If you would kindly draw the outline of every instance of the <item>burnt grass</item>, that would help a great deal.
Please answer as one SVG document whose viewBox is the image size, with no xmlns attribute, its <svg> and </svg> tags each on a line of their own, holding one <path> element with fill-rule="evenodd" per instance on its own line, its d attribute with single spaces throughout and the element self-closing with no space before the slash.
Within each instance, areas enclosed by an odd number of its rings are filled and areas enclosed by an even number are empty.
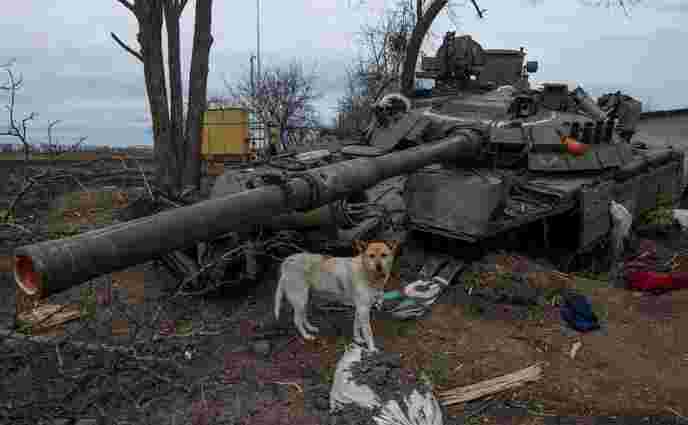
<svg viewBox="0 0 688 425">
<path fill-rule="evenodd" d="M 131 303 L 131 288 L 114 288 L 111 302 L 98 304 L 95 316 L 66 323 L 58 333 L 61 343 L 38 343 L 11 337 L 0 336 L 0 423 L 25 424 L 54 423 L 77 423 L 81 419 L 96 419 L 103 423 L 182 424 L 333 424 L 371 424 L 375 411 L 354 406 L 329 414 L 329 394 L 333 369 L 322 366 L 318 353 L 308 349 L 293 328 L 290 311 L 283 311 L 279 321 L 274 320 L 272 309 L 276 273 L 256 285 L 225 289 L 222 293 L 201 297 L 172 297 L 176 279 L 153 261 L 129 269 L 143 277 L 140 284 L 145 294 L 138 303 Z M 508 276 L 512 284 L 478 289 L 470 296 L 460 284 L 445 293 L 439 302 L 475 306 L 476 313 L 498 320 L 525 320 L 550 294 L 529 287 L 518 274 Z M 15 222 L 30 232 L 8 227 L 0 228 L 0 254 L 9 256 L 14 248 L 54 237 L 47 218 L 64 193 L 82 190 L 78 183 L 61 180 L 57 183 L 41 185 L 28 193 L 18 205 Z M 424 385 L 413 372 L 402 367 L 397 353 L 374 354 L 357 364 L 352 374 L 361 383 L 372 387 L 385 400 L 398 399 Z M 128 193 L 131 203 L 145 195 L 139 178 L 106 177 L 101 165 L 94 165 L 92 170 L 80 166 L 75 172 L 82 184 L 95 192 L 114 185 Z M 351 338 L 351 315 L 343 312 L 330 312 L 313 308 L 312 319 L 323 335 L 333 335 L 345 342 Z M 529 411 L 499 401 L 486 408 L 481 401 L 468 403 L 463 416 L 444 416 L 447 424 L 467 422 L 479 415 L 492 414 L 500 415 L 525 414 Z M 0 330 L 13 330 L 16 299 L 15 287 L 9 272 L 0 274 Z M 414 280 L 428 253 L 438 248 L 411 238 L 403 260 L 401 273 L 404 280 Z M 83 288 L 113 288 L 113 277 L 109 274 L 49 298 L 50 304 L 83 303 Z M 15 184 L 2 187 L 2 210 L 18 192 L 21 180 L 13 177 Z M 191 334 L 163 335 L 170 323 L 190 323 Z M 646 311 L 671 316 L 671 307 L 650 299 Z M 468 272 L 494 272 L 494 266 L 487 260 L 470 265 Z M 113 332 L 114 323 L 126 322 L 129 330 L 123 334 Z M 112 221 L 128 219 L 126 208 L 112 215 Z M 78 223 L 78 232 L 106 224 Z M 601 418 L 595 423 L 650 423 L 639 420 L 618 422 Z M 557 320 L 557 310 L 547 307 L 540 312 Z M 676 417 L 667 417 L 652 423 L 680 423 Z M 551 417 L 548 423 L 569 423 L 563 418 Z M 683 247 L 683 242 L 671 240 L 671 248 Z M 40 169 L 28 170 L 37 175 Z M 120 166 L 110 164 L 112 171 Z"/>
</svg>

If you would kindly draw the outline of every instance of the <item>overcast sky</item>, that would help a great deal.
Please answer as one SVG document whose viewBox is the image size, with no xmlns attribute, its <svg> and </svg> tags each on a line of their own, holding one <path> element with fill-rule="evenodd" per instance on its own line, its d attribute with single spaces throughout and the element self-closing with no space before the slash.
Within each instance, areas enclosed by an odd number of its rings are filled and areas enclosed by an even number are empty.
<svg viewBox="0 0 688 425">
<path fill-rule="evenodd" d="M 90 144 L 120 145 L 150 143 L 150 123 L 141 64 L 112 41 L 109 35 L 112 31 L 135 46 L 137 28 L 135 18 L 115 0 L 24 0 L 7 2 L 0 15 L 0 63 L 15 58 L 15 69 L 23 75 L 26 87 L 16 99 L 19 113 L 36 112 L 40 115 L 29 134 L 37 143 L 45 140 L 48 121 L 58 119 L 63 121 L 56 132 L 66 143 L 84 134 Z M 527 48 L 529 60 L 539 60 L 540 68 L 534 79 L 576 81 L 595 95 L 620 88 L 640 98 L 653 109 L 688 107 L 688 61 L 686 57 L 688 0 L 648 0 L 652 7 L 635 6 L 627 17 L 621 10 L 585 6 L 578 0 L 540 0 L 535 7 L 532 0 L 479 0 L 487 12 L 483 20 L 478 19 L 473 9 L 457 2 L 458 21 L 445 15 L 437 19 L 432 29 L 437 38 L 429 48 L 437 48 L 445 31 L 455 29 L 460 33 L 469 33 L 486 48 Z M 374 19 L 384 6 L 385 0 L 369 0 L 367 7 L 353 7 L 359 0 L 262 0 L 262 43 L 263 65 L 297 58 L 316 65 L 320 75 L 319 87 L 325 95 L 319 106 L 324 121 L 331 121 L 337 98 L 342 95 L 345 81 L 344 67 L 355 57 L 355 38 L 361 24 Z M 215 0 L 213 10 L 213 44 L 210 61 L 209 95 L 224 94 L 223 76 L 230 80 L 247 71 L 250 57 L 256 46 L 256 1 Z M 193 27 L 194 2 L 190 1 L 182 21 L 183 79 L 187 80 Z M 1 115 L 0 128 L 5 129 L 6 115 Z"/>
</svg>

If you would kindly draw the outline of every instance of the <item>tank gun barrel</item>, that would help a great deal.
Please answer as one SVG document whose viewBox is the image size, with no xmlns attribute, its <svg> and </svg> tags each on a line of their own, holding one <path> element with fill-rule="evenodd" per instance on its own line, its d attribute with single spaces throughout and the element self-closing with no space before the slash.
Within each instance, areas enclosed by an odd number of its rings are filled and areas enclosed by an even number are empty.
<svg viewBox="0 0 688 425">
<path fill-rule="evenodd" d="M 267 223 L 276 216 L 295 210 L 302 211 L 311 210 L 369 188 L 386 179 L 411 172 L 437 162 L 476 157 L 480 154 L 482 137 L 478 131 L 463 130 L 443 140 L 374 158 L 359 158 L 309 170 L 287 178 L 280 184 L 269 185 L 223 197 L 207 200 L 199 203 L 99 229 L 64 239 L 48 241 L 16 248 L 14 260 L 14 277 L 19 288 L 27 294 L 44 297 L 105 274 L 149 261 L 157 256 L 190 246 L 199 241 L 207 241 L 254 224 Z"/>
</svg>

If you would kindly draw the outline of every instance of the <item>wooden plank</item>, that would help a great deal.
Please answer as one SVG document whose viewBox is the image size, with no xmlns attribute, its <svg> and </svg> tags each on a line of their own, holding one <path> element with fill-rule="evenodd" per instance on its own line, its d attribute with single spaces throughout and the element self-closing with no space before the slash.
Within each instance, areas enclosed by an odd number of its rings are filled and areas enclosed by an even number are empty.
<svg viewBox="0 0 688 425">
<path fill-rule="evenodd" d="M 80 318 L 80 309 L 78 304 L 61 305 L 55 304 L 43 304 L 29 310 L 21 312 L 17 315 L 17 319 L 32 325 L 32 332 L 56 327 L 66 322 Z"/>
<path fill-rule="evenodd" d="M 442 392 L 438 394 L 443 405 L 447 406 L 462 403 L 480 398 L 520 386 L 528 382 L 539 380 L 542 374 L 542 369 L 539 363 L 516 372 L 470 385 Z"/>
</svg>

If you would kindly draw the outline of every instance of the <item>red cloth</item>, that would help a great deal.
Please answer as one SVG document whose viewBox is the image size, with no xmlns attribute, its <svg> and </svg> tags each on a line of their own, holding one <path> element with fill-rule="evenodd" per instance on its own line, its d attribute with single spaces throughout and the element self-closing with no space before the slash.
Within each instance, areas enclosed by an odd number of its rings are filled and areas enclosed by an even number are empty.
<svg viewBox="0 0 688 425">
<path fill-rule="evenodd" d="M 663 273 L 655 271 L 657 260 L 656 244 L 650 240 L 642 240 L 640 244 L 639 254 L 624 264 L 624 273 L 627 281 L 630 288 L 637 290 L 645 291 L 666 290 L 688 288 L 688 273 L 675 272 L 671 273 Z"/>
<path fill-rule="evenodd" d="M 637 271 L 629 274 L 627 278 L 630 287 L 633 289 L 645 291 L 663 290 L 680 289 L 684 289 L 688 288 L 688 273 L 677 272 L 671 273 L 662 273 L 649 271 Z"/>
<path fill-rule="evenodd" d="M 624 265 L 624 273 L 627 279 L 630 279 L 630 275 L 636 272 L 641 272 L 654 271 L 657 263 L 657 257 L 656 246 L 652 241 L 646 240 L 642 240 L 640 243 L 639 252 L 636 256 L 626 261 Z"/>
</svg>

